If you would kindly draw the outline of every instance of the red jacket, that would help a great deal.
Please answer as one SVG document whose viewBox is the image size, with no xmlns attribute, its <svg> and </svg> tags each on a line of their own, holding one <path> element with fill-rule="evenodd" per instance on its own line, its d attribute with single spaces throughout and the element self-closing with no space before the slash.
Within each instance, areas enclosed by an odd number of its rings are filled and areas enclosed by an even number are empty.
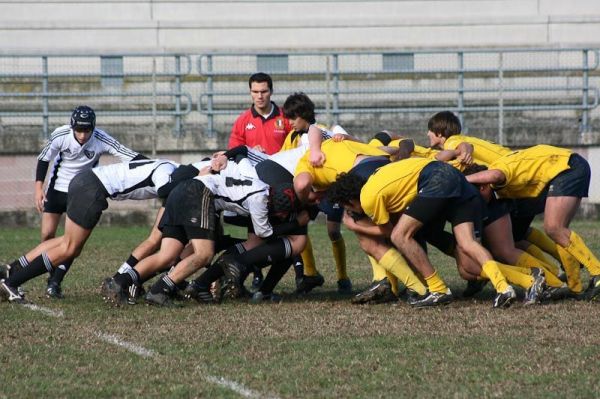
<svg viewBox="0 0 600 399">
<path fill-rule="evenodd" d="M 265 152 L 270 155 L 279 151 L 288 133 L 292 130 L 290 125 L 288 119 L 284 117 L 281 109 L 274 103 L 272 103 L 274 108 L 270 116 L 266 119 L 256 112 L 253 106 L 241 114 L 234 123 L 229 141 L 228 148 L 232 148 L 241 145 L 246 145 L 250 147 L 254 147 L 258 145 L 262 146 Z"/>
</svg>

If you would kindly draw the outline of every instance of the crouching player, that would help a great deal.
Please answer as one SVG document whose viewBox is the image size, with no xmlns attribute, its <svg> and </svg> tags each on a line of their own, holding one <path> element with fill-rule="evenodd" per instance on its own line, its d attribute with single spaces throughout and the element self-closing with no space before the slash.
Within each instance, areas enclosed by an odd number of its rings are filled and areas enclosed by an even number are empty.
<svg viewBox="0 0 600 399">
<path fill-rule="evenodd" d="M 67 214 L 64 235 L 43 242 L 23 256 L 8 265 L 3 266 L 1 272 L 5 278 L 0 281 L 0 297 L 16 303 L 24 303 L 25 299 L 18 292 L 17 287 L 30 280 L 45 273 L 51 273 L 57 266 L 74 260 L 80 253 L 102 213 L 108 206 L 107 198 L 118 200 L 133 199 L 137 200 L 166 197 L 172 187 L 169 177 L 178 165 L 168 160 L 141 160 L 104 166 L 85 171 L 75 176 L 69 185 L 67 205 Z"/>
<path fill-rule="evenodd" d="M 330 189 L 330 195 L 351 211 L 369 216 L 373 224 L 369 226 L 351 226 L 366 235 L 391 237 L 392 242 L 427 283 L 428 292 L 424 295 L 414 295 L 409 298 L 409 303 L 416 307 L 436 305 L 451 302 L 452 294 L 429 261 L 426 253 L 414 237 L 420 229 L 440 218 L 444 218 L 451 223 L 459 251 L 468 257 L 475 260 L 480 267 L 482 276 L 489 278 L 497 292 L 494 302 L 494 307 L 509 307 L 516 297 L 515 289 L 510 286 L 489 253 L 478 241 L 478 235 L 481 230 L 482 205 L 475 188 L 467 182 L 462 174 L 448 164 L 423 158 L 409 158 L 382 167 L 367 180 L 359 176 L 351 174 L 341 174 Z M 393 224 L 390 218 L 394 214 L 401 214 L 397 223 Z"/>
</svg>

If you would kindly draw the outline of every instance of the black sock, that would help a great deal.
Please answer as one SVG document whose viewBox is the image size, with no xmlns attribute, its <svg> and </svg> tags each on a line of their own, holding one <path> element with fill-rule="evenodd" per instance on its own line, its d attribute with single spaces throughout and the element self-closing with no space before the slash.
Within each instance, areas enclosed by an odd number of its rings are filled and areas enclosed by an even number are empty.
<svg viewBox="0 0 600 399">
<path fill-rule="evenodd" d="M 268 272 L 262 284 L 261 283 L 260 291 L 264 294 L 268 294 L 272 293 L 275 287 L 279 282 L 288 270 L 291 267 L 292 263 L 290 259 L 286 259 L 279 262 L 273 263 Z"/>
<path fill-rule="evenodd" d="M 151 287 L 150 292 L 154 294 L 164 293 L 168 295 L 172 294 L 175 291 L 176 287 L 175 283 L 167 276 L 169 275 L 165 275 L 160 279 Z"/>
<path fill-rule="evenodd" d="M 220 237 L 219 238 L 215 244 L 215 252 L 217 253 L 228 248 L 237 244 L 239 244 L 245 241 L 244 239 L 236 238 L 229 235 L 224 235 Z"/>
<path fill-rule="evenodd" d="M 301 255 L 295 255 L 293 259 L 293 263 L 295 275 L 296 278 L 303 278 L 304 274 L 304 267 Z"/>
<path fill-rule="evenodd" d="M 130 254 L 130 255 L 127 261 L 126 262 L 128 265 L 132 267 L 132 268 L 136 266 L 139 261 L 133 254 Z"/>
<path fill-rule="evenodd" d="M 30 280 L 36 277 L 45 273 L 53 270 L 52 264 L 48 258 L 46 253 L 43 253 L 31 261 L 27 267 L 23 267 L 19 269 L 14 273 L 11 272 L 9 279 L 7 280 L 7 284 L 13 287 L 17 287 Z"/>
<path fill-rule="evenodd" d="M 70 268 L 73 261 L 74 260 L 71 260 L 64 262 L 52 271 L 48 280 L 48 283 L 52 282 L 60 285 L 62 282 L 66 274 Z"/>
<path fill-rule="evenodd" d="M 275 239 L 236 256 L 236 260 L 241 263 L 248 265 L 251 265 L 261 267 L 278 262 L 290 257 L 292 252 L 290 240 L 284 237 Z"/>
<path fill-rule="evenodd" d="M 209 288 L 212 282 L 216 281 L 224 275 L 222 268 L 219 264 L 212 264 L 195 280 L 195 284 L 203 288 Z"/>
<path fill-rule="evenodd" d="M 127 288 L 133 284 L 139 285 L 141 280 L 139 273 L 135 269 L 131 268 L 125 273 L 121 273 L 114 277 L 115 281 L 123 288 Z"/>
</svg>

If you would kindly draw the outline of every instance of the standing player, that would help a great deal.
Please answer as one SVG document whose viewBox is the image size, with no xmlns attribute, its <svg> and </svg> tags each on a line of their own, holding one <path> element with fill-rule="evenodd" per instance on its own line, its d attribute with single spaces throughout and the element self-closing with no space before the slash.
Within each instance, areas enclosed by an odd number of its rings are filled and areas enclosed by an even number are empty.
<svg viewBox="0 0 600 399">
<path fill-rule="evenodd" d="M 240 145 L 244 145 L 270 155 L 280 150 L 287 135 L 292 129 L 288 121 L 284 116 L 282 110 L 275 103 L 271 101 L 271 96 L 273 92 L 273 85 L 271 77 L 267 74 L 261 72 L 252 75 L 249 79 L 249 86 L 253 104 L 250 108 L 239 115 L 234 123 L 229 141 L 228 148 L 236 147 Z"/>
<path fill-rule="evenodd" d="M 116 200 L 134 199 L 136 200 L 166 197 L 175 184 L 170 182 L 170 175 L 178 165 L 168 160 L 140 160 L 127 163 L 118 163 L 87 170 L 76 175 L 69 185 L 65 227 L 64 235 L 43 242 L 23 256 L 8 265 L 0 267 L 0 274 L 3 278 L 0 282 L 0 297 L 15 303 L 25 303 L 24 297 L 16 289 L 24 283 L 47 272 L 51 273 L 59 265 L 73 261 L 80 253 L 102 213 L 108 206 L 107 197 Z"/>
<path fill-rule="evenodd" d="M 69 184 L 75 175 L 85 170 L 89 170 L 97 165 L 101 155 L 107 153 L 117 157 L 124 162 L 145 157 L 122 145 L 104 131 L 96 128 L 96 115 L 92 108 L 84 105 L 75 108 L 71 114 L 70 124 L 59 127 L 53 133 L 38 157 L 35 186 L 35 205 L 38 211 L 42 213 L 41 228 L 41 242 L 45 241 L 55 237 L 60 218 L 67 208 L 67 193 Z M 63 298 L 61 283 L 71 264 L 67 262 L 56 267 L 48 279 L 46 295 L 51 298 Z M 50 163 L 52 163 L 46 189 L 44 191 L 44 182 Z"/>
</svg>

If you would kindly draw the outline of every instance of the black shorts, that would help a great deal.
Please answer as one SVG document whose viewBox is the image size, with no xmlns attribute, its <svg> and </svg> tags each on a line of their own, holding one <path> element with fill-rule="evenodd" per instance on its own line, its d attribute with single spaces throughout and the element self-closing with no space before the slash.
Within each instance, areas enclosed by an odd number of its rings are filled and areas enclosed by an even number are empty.
<svg viewBox="0 0 600 399">
<path fill-rule="evenodd" d="M 68 198 L 68 194 L 62 191 L 58 191 L 51 187 L 49 187 L 46 193 L 46 198 L 43 205 L 43 212 L 46 213 L 63 214 L 67 209 Z"/>
<path fill-rule="evenodd" d="M 255 169 L 258 176 L 262 181 L 271 186 L 275 186 L 284 183 L 293 183 L 293 175 L 285 168 L 274 161 L 268 159 L 260 162 L 256 165 Z"/>
<path fill-rule="evenodd" d="M 340 223 L 342 219 L 344 211 L 344 208 L 338 204 L 334 204 L 330 202 L 326 196 L 318 203 L 318 209 L 326 215 L 328 221 Z"/>
<path fill-rule="evenodd" d="M 485 227 L 491 224 L 506 215 L 510 213 L 513 207 L 514 200 L 508 199 L 500 199 L 493 197 L 490 202 L 484 205 L 484 212 L 483 223 Z"/>
<path fill-rule="evenodd" d="M 78 225 L 88 230 L 93 229 L 99 220 L 102 213 L 108 206 L 107 198 L 109 195 L 102 183 L 92 170 L 87 170 L 76 175 L 71 181 L 69 185 L 66 211 L 69 218 Z"/>
<path fill-rule="evenodd" d="M 553 179 L 550 182 L 547 189 L 547 196 L 568 196 L 581 198 L 588 197 L 589 188 L 591 176 L 591 172 L 589 164 L 583 157 L 578 154 L 572 154 L 568 163 L 570 168 L 560 173 Z"/>
<path fill-rule="evenodd" d="M 390 163 L 390 161 L 387 157 L 381 156 L 374 156 L 372 157 L 364 158 L 347 173 L 355 175 L 368 179 L 372 175 L 380 168 Z"/>
<path fill-rule="evenodd" d="M 474 233 L 477 238 L 481 238 L 482 227 L 483 205 L 483 200 L 478 195 L 466 200 L 459 198 L 430 198 L 417 196 L 405 210 L 405 214 L 414 218 L 421 222 L 425 226 L 432 224 L 439 223 L 439 220 L 445 220 L 451 223 L 452 227 L 466 222 L 470 222 L 474 224 Z"/>
<path fill-rule="evenodd" d="M 463 174 L 447 163 L 436 161 L 428 164 L 424 167 L 419 176 L 418 183 L 418 197 L 441 198 L 454 198 L 467 200 L 474 196 L 478 196 L 478 191 L 474 186 L 467 182 Z"/>
<path fill-rule="evenodd" d="M 185 243 L 192 239 L 207 239 L 214 240 L 216 231 L 214 197 L 211 191 L 200 181 L 196 179 L 191 179 L 182 182 L 175 187 L 168 196 L 164 213 L 159 224 L 159 228 L 163 233 L 163 237 L 171 237 Z"/>
</svg>

